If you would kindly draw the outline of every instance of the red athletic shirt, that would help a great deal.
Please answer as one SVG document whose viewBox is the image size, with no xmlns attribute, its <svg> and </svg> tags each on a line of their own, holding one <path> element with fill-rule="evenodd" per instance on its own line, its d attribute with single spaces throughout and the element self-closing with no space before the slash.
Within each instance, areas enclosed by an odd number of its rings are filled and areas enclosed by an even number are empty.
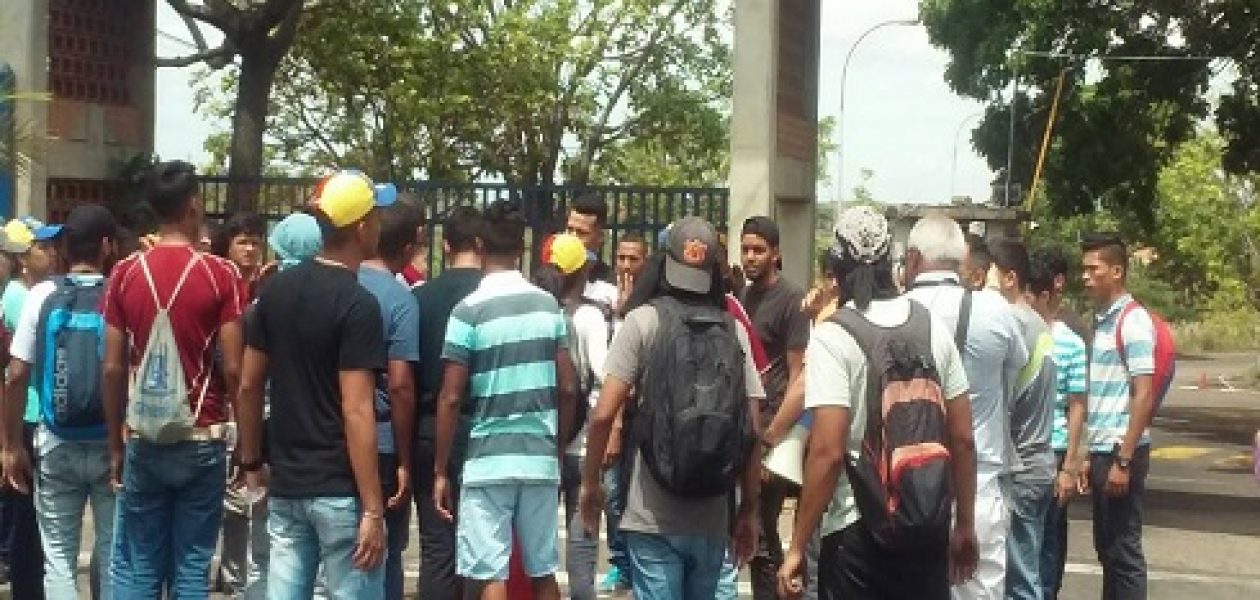
<svg viewBox="0 0 1260 600">
<path fill-rule="evenodd" d="M 227 260 L 208 254 L 197 254 L 189 245 L 159 245 L 146 252 L 134 254 L 115 265 L 109 279 L 109 286 L 103 302 L 103 314 L 107 324 L 123 331 L 130 341 L 129 363 L 133 369 L 140 361 L 157 308 L 139 260 L 143 257 L 152 273 L 157 295 L 164 304 L 171 303 L 171 296 L 180 276 L 190 261 L 199 260 L 192 268 L 169 313 L 189 392 L 191 409 L 195 411 L 202 389 L 206 388 L 204 403 L 196 425 L 203 426 L 226 421 L 228 413 L 224 400 L 224 381 L 216 367 L 216 355 L 219 328 L 242 317 L 245 293 L 239 270 Z"/>
</svg>

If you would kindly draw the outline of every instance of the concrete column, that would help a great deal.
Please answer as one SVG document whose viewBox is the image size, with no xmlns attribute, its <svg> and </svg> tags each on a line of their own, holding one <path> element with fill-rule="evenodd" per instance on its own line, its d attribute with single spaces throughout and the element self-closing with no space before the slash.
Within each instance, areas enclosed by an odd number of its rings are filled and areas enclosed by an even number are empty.
<svg viewBox="0 0 1260 600">
<path fill-rule="evenodd" d="M 817 101 L 820 0 L 737 0 L 735 18 L 733 118 L 731 128 L 731 151 L 729 237 L 737 247 L 740 227 L 746 218 L 757 215 L 771 216 L 780 226 L 785 277 L 799 285 L 808 286 L 813 268 L 813 251 L 817 149 Z"/>
<path fill-rule="evenodd" d="M 45 124 L 47 120 L 47 102 L 32 98 L 29 94 L 47 92 L 48 30 L 48 0 L 0 1 L 0 60 L 10 63 L 15 75 L 17 93 L 22 96 L 13 103 L 16 132 L 16 149 L 20 154 L 16 162 L 14 215 L 2 215 L 6 217 L 28 214 L 44 215 L 46 207 L 46 147 Z"/>
<path fill-rule="evenodd" d="M 731 132 L 731 154 L 729 179 L 730 201 L 728 212 L 728 240 L 732 262 L 737 262 L 740 233 L 743 221 L 752 216 L 773 214 L 773 182 L 776 140 L 775 106 L 777 71 L 777 29 L 779 0 L 735 0 L 735 36 L 733 54 L 733 90 Z"/>
</svg>

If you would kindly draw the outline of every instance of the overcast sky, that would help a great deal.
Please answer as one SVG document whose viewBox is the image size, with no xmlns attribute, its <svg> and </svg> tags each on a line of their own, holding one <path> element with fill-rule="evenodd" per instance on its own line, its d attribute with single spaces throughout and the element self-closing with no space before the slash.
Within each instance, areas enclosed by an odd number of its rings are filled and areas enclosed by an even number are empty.
<svg viewBox="0 0 1260 600">
<path fill-rule="evenodd" d="M 846 149 L 844 187 L 850 190 L 858 183 L 861 169 L 869 169 L 875 174 L 869 186 L 877 200 L 888 202 L 945 203 L 952 195 L 969 195 L 978 201 L 987 200 L 993 175 L 970 147 L 968 130 L 959 135 L 957 169 L 950 176 L 958 125 L 982 110 L 982 104 L 955 96 L 942 79 L 947 54 L 931 46 L 921 26 L 883 28 L 867 37 L 855 51 L 849 69 L 842 149 Z M 855 40 L 869 27 L 887 19 L 914 19 L 917 15 L 917 0 L 845 1 L 823 1 L 820 115 L 837 115 L 840 103 L 840 76 L 843 60 Z M 201 145 L 212 126 L 193 112 L 193 94 L 189 79 L 192 69 L 158 69 L 157 94 L 156 151 L 165 159 L 181 158 L 198 164 L 207 160 Z M 184 25 L 164 1 L 159 3 L 158 27 L 160 32 L 157 41 L 159 56 L 182 55 L 191 50 L 172 38 L 189 39 Z M 820 200 L 833 201 L 836 192 L 831 188 L 819 189 Z M 203 28 L 208 37 L 214 32 Z"/>
</svg>

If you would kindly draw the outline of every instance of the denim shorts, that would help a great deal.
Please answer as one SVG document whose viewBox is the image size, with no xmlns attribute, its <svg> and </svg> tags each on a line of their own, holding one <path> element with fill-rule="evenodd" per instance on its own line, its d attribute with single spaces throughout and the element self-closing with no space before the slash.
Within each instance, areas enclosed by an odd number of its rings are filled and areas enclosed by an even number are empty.
<svg viewBox="0 0 1260 600">
<path fill-rule="evenodd" d="M 463 487 L 460 494 L 457 530 L 457 571 L 460 576 L 477 581 L 503 581 L 507 580 L 514 533 L 520 546 L 524 570 L 532 579 L 554 574 L 558 569 L 558 485 L 554 483 L 538 484 L 509 484 Z"/>
</svg>

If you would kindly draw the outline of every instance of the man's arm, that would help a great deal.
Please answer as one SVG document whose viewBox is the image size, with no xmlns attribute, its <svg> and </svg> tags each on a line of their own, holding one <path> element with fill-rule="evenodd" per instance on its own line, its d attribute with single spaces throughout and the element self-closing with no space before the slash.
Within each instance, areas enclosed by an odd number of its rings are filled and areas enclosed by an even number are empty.
<svg viewBox="0 0 1260 600">
<path fill-rule="evenodd" d="M 607 375 L 604 380 L 598 402 L 588 417 L 586 447 L 586 456 L 583 464 L 582 475 L 583 485 L 595 485 L 599 484 L 602 465 L 602 458 L 606 452 L 613 423 L 619 419 L 631 388 L 630 384 L 613 375 Z"/>
<path fill-rule="evenodd" d="M 968 393 L 963 393 L 946 402 L 947 443 L 950 454 L 951 477 L 956 506 L 954 527 L 950 537 L 950 561 L 949 570 L 951 582 L 957 584 L 970 580 L 974 576 L 978 563 L 978 546 L 975 529 L 976 458 L 970 402 Z"/>
<path fill-rule="evenodd" d="M 1153 376 L 1149 374 L 1132 376 L 1130 380 L 1132 392 L 1129 409 L 1130 413 L 1129 425 L 1121 445 L 1120 453 L 1123 458 L 1131 458 L 1134 453 L 1143 434 L 1150 425 L 1154 415 L 1153 382 Z"/>
<path fill-rule="evenodd" d="M 237 396 L 241 380 L 242 364 L 244 349 L 244 332 L 241 318 L 237 318 L 221 326 L 219 333 L 219 342 L 222 358 L 222 366 L 225 383 L 226 405 L 231 406 L 234 414 L 239 414 L 240 407 Z"/>
<path fill-rule="evenodd" d="M 2 410 L 3 426 L 3 466 L 5 482 L 21 493 L 30 494 L 31 459 L 26 450 L 23 433 L 24 414 L 27 401 L 27 387 L 29 383 L 29 365 L 18 358 L 11 358 L 8 369 Z"/>
<path fill-rule="evenodd" d="M 448 467 L 451 449 L 455 435 L 456 423 L 469 378 L 468 365 L 457 361 L 446 360 L 441 387 L 436 400 L 433 498 L 438 510 L 446 520 L 451 521 L 454 517 L 448 484 Z"/>
<path fill-rule="evenodd" d="M 817 529 L 833 495 L 844 465 L 851 419 L 850 408 L 837 406 L 820 406 L 813 409 L 813 419 L 810 442 L 807 448 L 804 469 L 804 477 L 791 544 L 791 550 L 804 554 L 807 544 Z"/>
<path fill-rule="evenodd" d="M 242 464 L 253 464 L 262 460 L 263 397 L 269 358 L 267 354 L 257 349 L 250 347 L 245 350 L 241 367 L 239 388 L 236 395 L 237 407 L 237 423 L 239 430 L 239 457 Z"/>
<path fill-rule="evenodd" d="M 579 425 L 576 421 L 578 412 L 576 403 L 587 399 L 578 399 L 578 389 L 576 368 L 567 349 L 561 348 L 556 351 L 555 359 L 557 383 L 558 439 L 561 443 L 565 443 L 575 435 Z M 564 448 L 560 447 L 557 452 L 563 452 Z M 602 449 L 598 456 L 602 456 Z"/>
<path fill-rule="evenodd" d="M 389 399 L 395 448 L 400 468 L 404 468 L 409 475 L 411 471 L 412 461 L 411 449 L 416 418 L 416 400 L 414 374 L 411 362 L 404 360 L 388 360 L 388 371 Z"/>
<path fill-rule="evenodd" d="M 107 429 L 107 438 L 111 464 L 111 481 L 116 488 L 122 485 L 121 472 L 123 461 L 125 426 L 124 421 L 126 403 L 127 351 L 127 340 L 125 332 L 112 325 L 107 325 L 105 335 L 105 349 L 102 364 L 102 400 Z"/>
<path fill-rule="evenodd" d="M 771 422 L 764 430 L 762 437 L 762 443 L 771 448 L 778 445 L 792 428 L 800 419 L 804 412 L 805 383 L 803 374 L 791 379 L 782 403 Z"/>
<path fill-rule="evenodd" d="M 346 443 L 364 515 L 384 516 L 379 477 L 374 402 L 375 388 L 372 371 L 364 369 L 339 371 L 339 384 L 342 400 L 342 411 L 345 424 Z"/>
<path fill-rule="evenodd" d="M 1068 446 L 1065 453 L 1064 468 L 1074 474 L 1079 465 L 1079 445 L 1083 436 L 1087 413 L 1087 396 L 1083 393 L 1072 393 L 1067 395 Z"/>
</svg>

